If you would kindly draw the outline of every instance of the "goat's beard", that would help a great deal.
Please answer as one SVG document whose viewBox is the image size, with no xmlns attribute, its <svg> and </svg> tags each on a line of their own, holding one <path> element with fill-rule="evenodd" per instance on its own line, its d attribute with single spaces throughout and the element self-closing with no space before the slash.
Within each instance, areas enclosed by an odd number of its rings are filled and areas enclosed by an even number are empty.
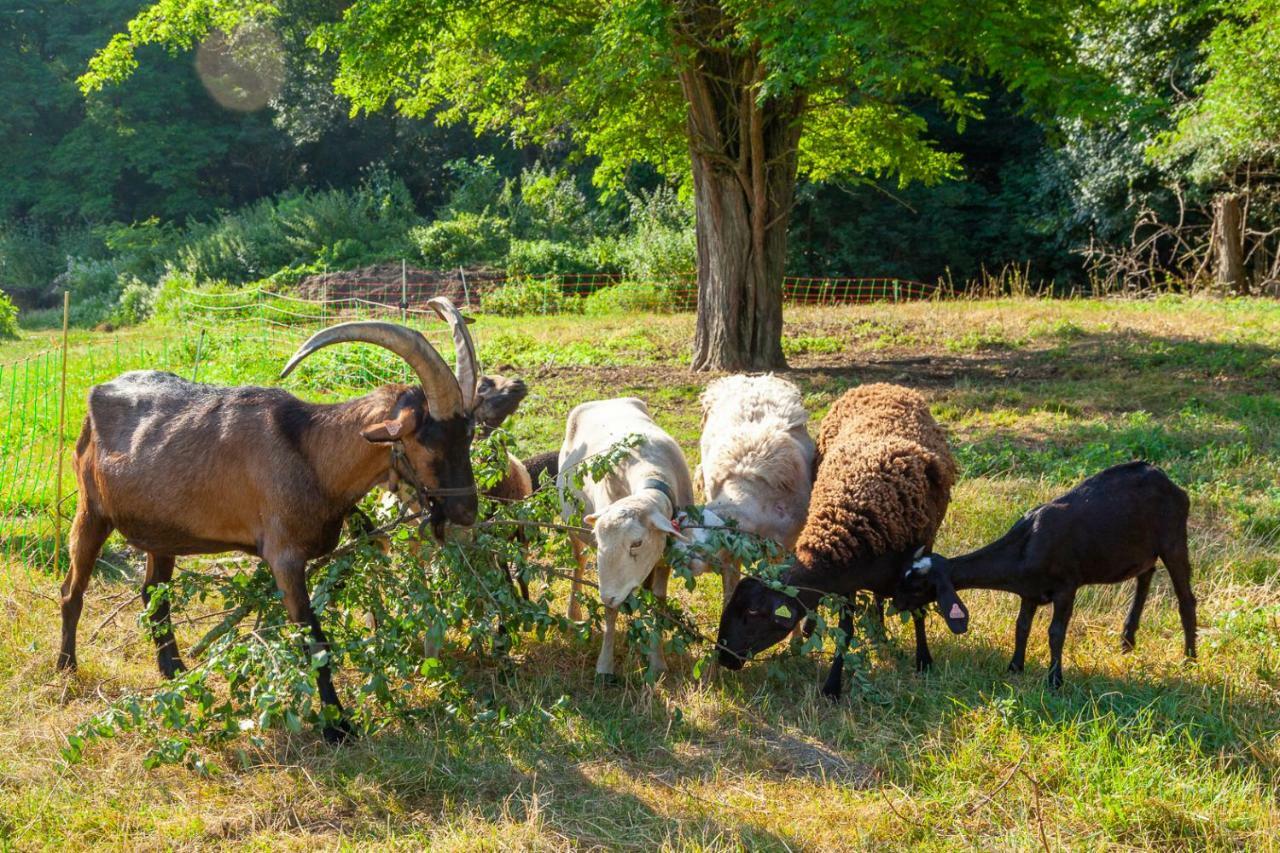
<svg viewBox="0 0 1280 853">
<path fill-rule="evenodd" d="M 445 538 L 446 519 L 444 509 L 440 501 L 428 497 L 428 516 L 424 520 L 420 529 L 420 537 L 424 528 L 429 526 L 433 536 L 437 543 L 443 543 Z"/>
</svg>

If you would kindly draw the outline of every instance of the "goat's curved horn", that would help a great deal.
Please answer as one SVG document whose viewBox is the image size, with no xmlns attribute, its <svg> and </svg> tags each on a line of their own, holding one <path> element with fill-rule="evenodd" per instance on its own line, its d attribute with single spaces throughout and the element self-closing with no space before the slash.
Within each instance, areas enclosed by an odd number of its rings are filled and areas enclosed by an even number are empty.
<svg viewBox="0 0 1280 853">
<path fill-rule="evenodd" d="M 457 366 L 456 370 L 457 382 L 461 391 L 463 407 L 469 411 L 474 407 L 476 399 L 476 390 L 480 372 L 474 344 L 466 326 L 468 321 L 450 300 L 444 297 L 435 297 L 428 301 L 429 305 L 441 319 L 447 322 L 451 328 L 455 346 Z"/>
<path fill-rule="evenodd" d="M 447 418 L 464 413 L 462 395 L 458 383 L 449 370 L 448 365 L 421 333 L 403 326 L 383 321 L 353 321 L 339 324 L 317 332 L 294 353 L 279 376 L 282 380 L 304 359 L 319 349 L 341 342 L 364 342 L 383 347 L 404 359 L 411 367 L 419 380 L 426 395 L 432 415 L 437 418 Z"/>
</svg>

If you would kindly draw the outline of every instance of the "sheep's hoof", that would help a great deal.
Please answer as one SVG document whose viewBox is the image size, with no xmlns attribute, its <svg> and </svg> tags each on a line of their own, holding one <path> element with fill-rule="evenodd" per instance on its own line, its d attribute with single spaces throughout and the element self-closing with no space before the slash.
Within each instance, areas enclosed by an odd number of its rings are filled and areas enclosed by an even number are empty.
<svg viewBox="0 0 1280 853">
<path fill-rule="evenodd" d="M 1015 661 L 1011 661 L 1007 667 L 1007 671 L 1012 674 L 1021 674 L 1024 670 L 1024 666 L 1022 663 Z"/>
<path fill-rule="evenodd" d="M 1049 673 L 1047 681 L 1049 688 L 1055 691 L 1059 691 L 1062 687 L 1064 682 L 1062 672 L 1058 670 L 1054 670 Z"/>
<path fill-rule="evenodd" d="M 827 683 L 821 689 L 821 695 L 833 703 L 840 701 L 842 692 L 842 685 L 834 685 Z"/>
<path fill-rule="evenodd" d="M 357 736 L 357 732 L 348 720 L 342 719 L 333 725 L 325 726 L 322 730 L 322 734 L 326 742 L 332 745 L 336 745 L 341 744 L 349 740 L 354 740 Z"/>
<path fill-rule="evenodd" d="M 619 686 L 622 682 L 620 678 L 613 673 L 598 673 L 595 674 L 595 683 L 599 686 L 605 686 L 610 687 Z"/>
<path fill-rule="evenodd" d="M 77 668 L 77 661 L 74 654 L 59 653 L 57 657 L 55 666 L 57 670 L 62 671 L 74 672 Z"/>
<path fill-rule="evenodd" d="M 1136 637 L 1125 635 L 1121 639 L 1121 651 L 1124 653 L 1132 652 L 1136 646 Z"/>
<path fill-rule="evenodd" d="M 933 665 L 932 659 L 917 659 L 915 666 L 917 673 L 926 673 L 930 671 Z"/>
</svg>

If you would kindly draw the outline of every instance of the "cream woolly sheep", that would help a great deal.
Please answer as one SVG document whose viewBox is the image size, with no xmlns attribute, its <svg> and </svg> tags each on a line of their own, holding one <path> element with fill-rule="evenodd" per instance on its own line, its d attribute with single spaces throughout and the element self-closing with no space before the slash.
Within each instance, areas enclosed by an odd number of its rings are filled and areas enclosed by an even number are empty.
<svg viewBox="0 0 1280 853">
<path fill-rule="evenodd" d="M 707 386 L 701 397 L 702 418 L 701 461 L 697 472 L 707 507 L 719 516 L 735 520 L 740 529 L 775 541 L 792 550 L 806 518 L 812 486 L 815 446 L 807 431 L 808 416 L 797 386 L 772 374 L 760 376 L 735 375 L 716 380 Z M 726 602 L 737 581 L 738 567 L 724 560 Z"/>
<path fill-rule="evenodd" d="M 861 589 L 889 597 L 915 554 L 931 548 L 948 503 L 957 470 L 944 436 L 919 393 L 899 386 L 875 383 L 847 391 L 833 406 L 822 424 L 818 441 L 818 467 L 806 524 L 798 539 L 794 560 L 781 580 L 799 591 L 793 598 L 751 577 L 740 583 L 722 616 L 719 639 L 721 665 L 739 670 L 747 658 L 783 639 L 826 593 L 849 596 Z M 915 616 L 918 669 L 930 664 L 922 617 Z M 823 692 L 830 696 L 839 696 L 843 656 L 838 652 Z M 956 633 L 967 629 L 967 611 L 943 615 Z M 847 636 L 852 628 L 852 615 L 847 607 L 841 610 L 841 625 Z"/>
</svg>

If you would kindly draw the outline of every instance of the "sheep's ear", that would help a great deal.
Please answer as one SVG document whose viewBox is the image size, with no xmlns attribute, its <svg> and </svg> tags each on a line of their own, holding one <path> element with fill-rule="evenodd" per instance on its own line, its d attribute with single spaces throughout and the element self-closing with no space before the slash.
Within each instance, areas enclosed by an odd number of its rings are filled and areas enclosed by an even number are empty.
<svg viewBox="0 0 1280 853">
<path fill-rule="evenodd" d="M 948 577 L 940 571 L 935 577 L 936 591 L 936 598 L 939 610 L 951 631 L 956 634 L 962 634 L 968 630 L 969 612 L 958 596 Z"/>
<path fill-rule="evenodd" d="M 676 528 L 670 519 L 661 514 L 656 512 L 649 515 L 649 525 L 654 529 L 670 535 L 682 542 L 689 543 L 690 541 L 689 537 Z"/>
<path fill-rule="evenodd" d="M 598 515 L 593 513 L 585 516 L 584 515 L 583 522 L 586 527 L 594 528 L 598 519 Z"/>
</svg>

